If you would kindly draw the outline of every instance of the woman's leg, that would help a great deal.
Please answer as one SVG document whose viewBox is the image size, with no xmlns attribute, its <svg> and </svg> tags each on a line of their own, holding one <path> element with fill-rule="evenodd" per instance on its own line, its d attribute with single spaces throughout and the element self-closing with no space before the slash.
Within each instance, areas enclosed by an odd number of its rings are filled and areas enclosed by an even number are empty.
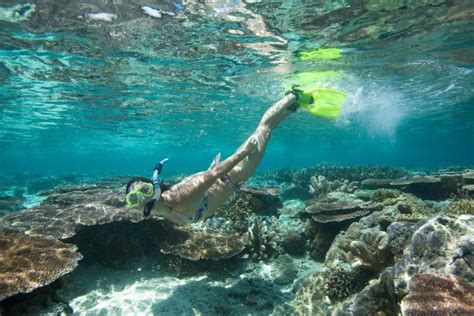
<svg viewBox="0 0 474 316">
<path fill-rule="evenodd" d="M 199 173 L 188 178 L 172 187 L 171 192 L 167 191 L 167 200 L 170 202 L 179 202 L 185 199 L 190 202 L 195 201 L 199 202 L 204 194 L 214 183 L 218 179 L 228 174 L 233 183 L 239 183 L 245 180 L 251 176 L 257 167 L 264 153 L 266 147 L 270 138 L 272 129 L 276 127 L 280 122 L 295 110 L 287 109 L 296 102 L 296 97 L 290 93 L 266 111 L 259 125 L 254 133 L 237 149 L 235 153 L 210 170 Z"/>
<path fill-rule="evenodd" d="M 254 173 L 263 157 L 267 145 L 270 139 L 272 131 L 288 116 L 294 112 L 297 108 L 295 103 L 297 98 L 293 94 L 289 94 L 279 101 L 266 111 L 259 125 L 253 134 L 248 138 L 250 139 L 254 138 L 258 144 L 257 149 L 252 152 L 231 170 L 228 174 L 233 183 L 240 183 L 246 181 Z"/>
<path fill-rule="evenodd" d="M 184 200 L 188 203 L 193 203 L 194 200 L 199 202 L 202 198 L 202 195 L 214 184 L 216 180 L 222 177 L 231 171 L 235 166 L 249 155 L 253 151 L 257 150 L 257 142 L 250 137 L 236 152 L 213 168 L 209 170 L 198 173 L 185 179 L 172 187 L 170 191 L 166 191 L 167 198 L 168 202 L 177 203 Z"/>
</svg>

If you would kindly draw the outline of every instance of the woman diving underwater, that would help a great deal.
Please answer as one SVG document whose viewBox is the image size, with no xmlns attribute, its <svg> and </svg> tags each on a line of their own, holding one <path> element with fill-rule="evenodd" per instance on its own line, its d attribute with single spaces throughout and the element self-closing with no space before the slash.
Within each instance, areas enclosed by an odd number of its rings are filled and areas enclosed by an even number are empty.
<svg viewBox="0 0 474 316">
<path fill-rule="evenodd" d="M 268 109 L 264 114 L 258 126 L 252 135 L 228 158 L 220 162 L 220 155 L 217 155 L 208 170 L 191 175 L 169 188 L 158 181 L 158 176 L 167 159 L 162 160 L 155 168 L 152 179 L 142 178 L 135 178 L 129 181 L 126 188 L 126 202 L 129 207 L 142 209 L 146 217 L 151 214 L 162 217 L 178 224 L 194 223 L 212 216 L 216 211 L 256 170 L 263 156 L 273 130 L 288 116 L 294 112 L 301 106 L 305 107 L 314 114 L 326 117 L 339 117 L 340 105 L 322 100 L 317 110 L 313 105 L 319 99 L 316 90 L 304 91 L 293 88 L 287 95 Z M 333 90 L 316 89 L 326 95 L 339 91 Z"/>
</svg>

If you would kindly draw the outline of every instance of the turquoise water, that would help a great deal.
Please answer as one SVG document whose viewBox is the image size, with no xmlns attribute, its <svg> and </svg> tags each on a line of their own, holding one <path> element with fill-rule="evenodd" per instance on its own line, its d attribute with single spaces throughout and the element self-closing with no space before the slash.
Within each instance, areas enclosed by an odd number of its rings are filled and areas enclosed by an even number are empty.
<svg viewBox="0 0 474 316">
<path fill-rule="evenodd" d="M 474 33 L 472 1 L 334 1 L 208 1 L 179 3 L 170 1 L 148 2 L 144 1 L 124 2 L 86 1 L 74 2 L 42 1 L 33 6 L 24 1 L 2 1 L 0 19 L 0 173 L 14 174 L 26 171 L 36 174 L 52 175 L 76 172 L 93 176 L 147 174 L 157 161 L 165 156 L 171 158 L 166 174 L 187 173 L 207 168 L 217 151 L 228 156 L 253 131 L 265 110 L 282 96 L 291 74 L 304 71 L 332 72 L 320 80 L 321 86 L 340 89 L 349 94 L 341 119 L 333 121 L 321 119 L 300 111 L 286 120 L 275 132 L 259 170 L 309 166 L 321 163 L 393 165 L 416 168 L 428 168 L 474 164 L 473 53 Z M 342 50 L 341 58 L 310 61 L 299 61 L 297 53 L 316 48 L 338 48 Z M 140 8 L 143 4 L 166 11 L 161 18 L 148 17 Z M 109 21 L 95 19 L 88 13 L 110 13 Z"/>
</svg>

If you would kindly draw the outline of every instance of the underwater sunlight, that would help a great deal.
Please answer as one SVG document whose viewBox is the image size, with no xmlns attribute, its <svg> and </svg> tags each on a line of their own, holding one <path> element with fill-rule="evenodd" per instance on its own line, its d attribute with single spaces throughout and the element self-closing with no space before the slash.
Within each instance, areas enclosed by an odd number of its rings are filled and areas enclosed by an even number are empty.
<svg viewBox="0 0 474 316">
<path fill-rule="evenodd" d="M 115 1 L 3 0 L 0 9 L 0 315 L 388 315 L 474 315 L 474 2 L 469 0 L 362 1 L 252 0 L 159 0 Z"/>
</svg>

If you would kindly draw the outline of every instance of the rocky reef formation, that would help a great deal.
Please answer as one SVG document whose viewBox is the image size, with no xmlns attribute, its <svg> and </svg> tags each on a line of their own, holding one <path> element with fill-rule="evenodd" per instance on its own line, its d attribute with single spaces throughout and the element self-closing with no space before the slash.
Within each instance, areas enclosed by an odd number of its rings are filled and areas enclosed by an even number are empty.
<svg viewBox="0 0 474 316">
<path fill-rule="evenodd" d="M 177 228 L 173 233 L 173 239 L 167 238 L 165 242 L 161 245 L 161 251 L 165 254 L 174 254 L 186 259 L 194 261 L 205 259 L 214 260 L 226 259 L 235 256 L 244 250 L 247 241 L 245 237 L 240 235 L 237 233 L 224 233 L 216 231 Z"/>
<path fill-rule="evenodd" d="M 354 200 L 356 201 L 338 201 L 327 203 L 316 203 L 309 205 L 306 209 L 307 212 L 311 214 L 314 221 L 320 223 L 326 223 L 341 222 L 358 218 L 369 214 L 374 211 L 379 210 L 384 206 L 381 204 L 377 204 L 363 203 L 365 202 Z"/>
<path fill-rule="evenodd" d="M 242 251 L 247 243 L 246 236 L 230 231 L 195 230 L 192 226 L 178 227 L 166 221 L 153 218 L 145 220 L 140 211 L 127 208 L 123 201 L 123 190 L 125 186 L 122 179 L 109 179 L 86 185 L 68 185 L 54 188 L 40 206 L 6 215 L 0 219 L 4 241 L 0 244 L 2 251 L 10 256 L 2 263 L 8 273 L 16 273 L 16 279 L 21 280 L 18 276 L 22 274 L 28 275 L 28 281 L 21 284 L 12 284 L 10 275 L 5 275 L 5 288 L 2 298 L 18 293 L 25 293 L 50 283 L 61 276 L 73 270 L 84 253 L 86 262 L 106 264 L 118 268 L 125 268 L 134 260 L 152 253 L 156 256 L 156 249 L 169 256 L 161 259 L 165 262 L 171 257 L 176 256 L 190 260 L 218 260 L 234 256 Z M 17 265 L 17 270 L 13 269 L 12 263 L 6 260 L 15 259 L 25 263 Z M 51 254 L 44 251 L 51 248 Z M 63 244 L 60 240 L 73 244 Z M 77 249 L 76 244 L 80 252 L 73 254 Z M 53 270 L 47 270 L 50 264 Z"/>
<path fill-rule="evenodd" d="M 474 314 L 474 286 L 462 279 L 452 276 L 448 276 L 426 273 L 421 273 L 415 275 L 411 280 L 409 288 L 409 294 L 401 301 L 401 308 L 403 315 L 412 316 L 424 314 L 443 315 L 470 315 Z"/>
<path fill-rule="evenodd" d="M 51 237 L 41 236 L 30 236 L 18 231 L 2 228 L 0 231 L 0 243 L 1 247 L 0 266 L 0 301 L 17 293 L 27 293 L 39 287 L 47 285 L 51 283 L 63 275 L 75 269 L 82 257 L 75 245 L 63 243 Z"/>
<path fill-rule="evenodd" d="M 127 208 L 123 199 L 125 183 L 121 180 L 113 182 L 73 186 L 69 185 L 57 188 L 51 191 L 48 196 L 39 206 L 5 216 L 0 219 L 0 226 L 7 227 L 22 231 L 28 234 L 48 235 L 61 239 L 69 238 L 73 236 L 81 226 L 87 226 L 98 225 L 118 221 L 128 221 L 137 222 L 143 220 L 143 216 L 140 211 Z"/>
<path fill-rule="evenodd" d="M 256 219 L 248 229 L 247 235 L 248 241 L 247 246 L 247 250 L 251 259 L 256 260 L 262 260 L 267 261 L 272 259 L 276 257 L 283 252 L 277 232 L 271 228 L 267 222 L 263 222 Z"/>
<path fill-rule="evenodd" d="M 374 179 L 362 182 L 362 188 L 378 189 L 370 194 L 371 203 L 380 205 L 378 210 L 364 214 L 349 225 L 338 232 L 324 258 L 324 266 L 322 272 L 313 274 L 305 283 L 300 284 L 296 290 L 296 298 L 291 305 L 294 313 L 301 315 L 316 314 L 331 315 L 398 315 L 401 311 L 401 302 L 410 293 L 409 284 L 416 284 L 416 275 L 425 274 L 439 275 L 468 286 L 458 292 L 456 298 L 451 299 L 449 295 L 439 294 L 447 299 L 441 303 L 448 312 L 469 310 L 470 299 L 465 290 L 471 288 L 473 280 L 472 269 L 474 235 L 472 217 L 472 200 L 464 196 L 459 189 L 466 180 L 457 171 L 456 175 L 436 174 L 432 176 L 407 178 L 396 180 Z M 321 212 L 331 214 L 330 207 L 345 203 L 328 201 L 327 197 L 334 193 L 325 191 L 324 179 L 319 177 L 317 183 L 324 197 L 315 202 L 311 201 L 307 209 L 317 214 Z M 449 194 L 437 192 L 431 185 L 446 187 L 447 182 L 452 184 Z M 437 203 L 424 201 L 418 197 L 438 200 L 442 198 L 453 197 L 457 198 Z M 406 308 L 406 314 L 423 311 L 414 305 Z M 406 302 L 415 302 L 417 298 L 416 294 L 407 298 Z M 322 222 L 332 217 L 322 217 Z M 422 191 L 432 191 L 428 195 Z M 448 309 L 451 303 L 453 309 Z"/>
<path fill-rule="evenodd" d="M 459 188 L 470 185 L 469 171 L 446 171 L 415 177 L 403 170 L 403 179 L 392 172 L 390 181 L 384 182 L 383 173 L 365 168 L 336 168 L 322 167 L 312 176 L 306 168 L 295 175 L 281 171 L 268 176 L 259 176 L 252 183 L 256 187 L 248 187 L 232 196 L 214 217 L 196 225 L 177 226 L 158 218 L 144 219 L 141 212 L 128 209 L 123 202 L 124 179 L 108 179 L 80 185 L 65 185 L 40 193 L 45 198 L 40 205 L 4 216 L 0 221 L 3 231 L 13 235 L 23 244 L 39 245 L 27 240 L 34 238 L 58 248 L 65 257 L 45 258 L 56 267 L 58 272 L 46 278 L 37 273 L 41 281 L 15 291 L 5 290 L 9 312 L 16 293 L 28 292 L 59 279 L 77 278 L 76 271 L 93 266 L 120 271 L 150 271 L 171 282 L 176 294 L 165 299 L 155 296 L 148 313 L 174 310 L 190 314 L 194 309 L 209 314 L 217 306 L 231 312 L 242 311 L 280 315 L 377 315 L 412 314 L 422 310 L 424 302 L 441 298 L 453 306 L 450 311 L 470 311 L 471 298 L 465 294 L 473 283 L 474 224 L 472 199 Z M 439 185 L 450 182 L 459 189 L 446 200 L 434 201 L 420 199 L 433 197 L 416 190 L 426 185 Z M 286 179 L 294 188 L 305 182 L 306 200 L 288 199 L 290 195 L 276 179 Z M 210 286 L 209 295 L 219 297 L 214 303 L 193 294 L 204 282 Z M 105 295 L 115 299 L 111 294 L 91 293 L 84 303 L 74 302 L 70 306 L 85 306 Z M 51 294 L 46 294 L 48 304 L 63 304 L 65 312 L 71 308 L 64 300 L 52 299 Z M 148 292 L 170 291 L 156 279 Z M 427 293 L 420 280 L 432 283 L 436 293 Z M 300 260 L 325 262 L 314 270 Z M 361 174 L 380 181 L 368 190 L 364 184 L 376 181 L 361 178 Z M 324 170 L 344 172 L 344 177 L 337 179 Z M 11 244 L 1 241 L 2 251 L 13 251 Z M 33 253 L 42 250 L 23 247 L 16 257 L 26 251 Z M 223 308 L 223 301 L 232 301 L 236 308 Z M 185 297 L 193 297 L 201 305 L 193 306 Z M 457 292 L 447 292 L 445 284 L 455 287 Z M 31 257 L 30 268 L 40 259 Z M 30 275 L 26 266 L 18 272 Z M 73 271 L 82 257 L 79 268 Z M 47 266 L 43 261 L 38 267 Z"/>
<path fill-rule="evenodd" d="M 474 280 L 471 267 L 474 262 L 473 251 L 474 239 L 473 222 L 474 218 L 470 215 L 454 215 L 438 214 L 427 221 L 422 220 L 416 223 L 395 220 L 397 209 L 389 205 L 381 213 L 370 215 L 358 222 L 352 224 L 347 231 L 338 235 L 327 254 L 322 274 L 314 275 L 319 290 L 323 291 L 332 304 L 328 304 L 322 296 L 313 299 L 312 304 L 316 309 L 312 312 L 320 310 L 321 306 L 327 309 L 334 315 L 372 315 L 376 314 L 397 315 L 400 311 L 401 302 L 410 292 L 409 286 L 418 275 L 428 273 L 458 280 L 469 288 Z M 464 291 L 457 292 L 458 296 L 452 301 L 447 294 L 442 305 L 448 310 L 452 306 L 451 312 L 469 307 L 472 300 Z M 407 304 L 417 301 L 416 295 L 407 298 Z M 414 305 L 407 305 L 407 313 L 419 308 Z M 459 307 L 459 300 L 463 301 L 463 307 Z"/>
<path fill-rule="evenodd" d="M 461 170 L 458 172 L 436 172 L 431 175 L 422 174 L 406 176 L 402 178 L 366 179 L 361 182 L 361 187 L 367 189 L 397 189 L 407 193 L 411 193 L 419 198 L 426 200 L 442 200 L 450 198 L 454 196 L 470 196 L 472 193 L 472 176 L 473 172 L 469 170 Z"/>
</svg>

